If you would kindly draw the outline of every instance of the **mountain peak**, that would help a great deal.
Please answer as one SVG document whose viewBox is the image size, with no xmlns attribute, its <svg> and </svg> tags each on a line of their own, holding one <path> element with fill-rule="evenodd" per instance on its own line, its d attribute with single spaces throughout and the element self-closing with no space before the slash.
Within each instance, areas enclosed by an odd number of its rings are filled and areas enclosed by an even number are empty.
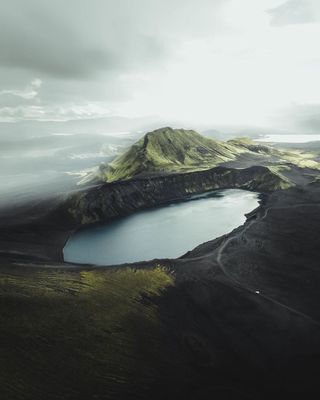
<svg viewBox="0 0 320 400">
<path fill-rule="evenodd" d="M 150 138 L 159 139 L 163 138 L 170 139 L 174 139 L 173 138 L 185 135 L 185 136 L 192 135 L 196 135 L 201 137 L 201 135 L 195 131 L 191 130 L 188 130 L 180 128 L 179 129 L 170 127 L 163 127 L 150 132 L 149 132 L 145 134 L 145 137 Z"/>
<path fill-rule="evenodd" d="M 178 130 L 168 126 L 166 127 L 159 128 L 153 131 L 147 133 L 146 135 L 150 136 L 155 135 L 167 133 L 174 132 L 172 131 Z"/>
<path fill-rule="evenodd" d="M 206 170 L 223 164 L 237 168 L 242 168 L 254 165 L 273 165 L 278 174 L 283 174 L 287 167 L 283 166 L 284 161 L 301 167 L 320 168 L 319 164 L 313 160 L 314 155 L 302 154 L 295 152 L 281 151 L 268 146 L 256 143 L 246 138 L 237 138 L 224 143 L 201 135 L 194 130 L 176 129 L 169 127 L 163 127 L 148 133 L 138 141 L 126 152 L 118 157 L 109 165 L 99 170 L 97 179 L 109 182 L 124 180 L 139 176 L 146 176 Z"/>
<path fill-rule="evenodd" d="M 148 133 L 131 147 L 126 153 L 120 156 L 111 164 L 106 172 L 106 177 L 107 181 L 127 179 L 139 175 L 149 175 L 155 173 L 166 173 L 179 172 L 208 169 L 226 161 L 234 159 L 233 148 L 228 144 L 216 141 L 201 135 L 194 130 L 176 129 L 169 127 L 163 127 Z"/>
</svg>

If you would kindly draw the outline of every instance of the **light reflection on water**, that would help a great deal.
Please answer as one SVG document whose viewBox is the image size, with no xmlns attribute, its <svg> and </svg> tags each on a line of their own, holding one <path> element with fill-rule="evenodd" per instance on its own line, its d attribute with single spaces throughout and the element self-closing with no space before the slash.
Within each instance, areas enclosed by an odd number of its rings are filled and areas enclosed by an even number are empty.
<svg viewBox="0 0 320 400">
<path fill-rule="evenodd" d="M 64 261 L 102 265 L 111 265 L 160 258 L 175 258 L 180 256 L 202 243 L 213 239 L 229 232 L 245 222 L 245 214 L 249 212 L 258 206 L 259 194 L 235 189 L 212 192 L 206 195 L 198 196 L 189 201 L 185 201 L 149 210 L 142 211 L 105 225 L 93 226 L 74 234 L 69 240 L 64 250 Z"/>
</svg>

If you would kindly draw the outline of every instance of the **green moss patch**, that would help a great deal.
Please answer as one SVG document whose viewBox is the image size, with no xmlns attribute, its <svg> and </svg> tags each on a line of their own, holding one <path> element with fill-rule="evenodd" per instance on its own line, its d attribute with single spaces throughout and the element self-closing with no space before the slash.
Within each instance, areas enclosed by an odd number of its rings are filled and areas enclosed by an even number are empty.
<svg viewBox="0 0 320 400">
<path fill-rule="evenodd" d="M 247 138 L 239 138 L 223 142 L 203 136 L 193 130 L 175 129 L 165 127 L 148 133 L 136 143 L 126 152 L 118 157 L 109 165 L 99 171 L 99 179 L 104 181 L 111 182 L 128 179 L 143 174 L 188 172 L 206 170 L 227 162 L 239 162 L 246 166 L 246 160 L 255 165 L 274 165 L 286 163 L 295 165 L 302 168 L 320 169 L 320 164 L 315 159 L 315 154 L 298 150 L 293 151 L 281 150 L 255 142 Z"/>
<path fill-rule="evenodd" d="M 0 353 L 1 357 L 0 370 L 0 397 L 4 399 L 71 399 L 94 398 L 112 398 L 114 393 L 120 394 L 153 384 L 154 377 L 159 375 L 163 362 L 161 348 L 161 328 L 158 315 L 157 298 L 170 286 L 174 284 L 172 275 L 162 268 L 158 267 L 151 270 L 139 270 L 125 269 L 116 271 L 98 270 L 71 272 L 51 270 L 28 270 L 22 273 L 17 271 L 0 273 L 0 324 Z"/>
</svg>

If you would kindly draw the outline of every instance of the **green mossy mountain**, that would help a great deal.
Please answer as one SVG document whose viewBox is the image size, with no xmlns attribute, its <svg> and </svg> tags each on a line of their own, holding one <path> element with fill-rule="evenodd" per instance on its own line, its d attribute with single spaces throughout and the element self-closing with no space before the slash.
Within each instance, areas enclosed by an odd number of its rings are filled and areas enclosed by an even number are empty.
<svg viewBox="0 0 320 400">
<path fill-rule="evenodd" d="M 235 151 L 234 146 L 205 137 L 192 130 L 174 129 L 167 127 L 148 133 L 135 144 L 125 153 L 117 158 L 105 171 L 105 177 L 107 181 L 113 181 L 127 179 L 142 174 L 149 174 L 161 172 L 176 172 L 200 170 L 207 169 L 235 158 L 234 153 Z M 244 151 L 240 148 L 240 152 Z"/>
<path fill-rule="evenodd" d="M 138 176 L 148 176 L 159 174 L 200 171 L 205 170 L 221 165 L 228 165 L 243 168 L 254 165 L 277 166 L 281 169 L 281 165 L 290 163 L 305 168 L 319 168 L 319 164 L 314 159 L 312 154 L 297 151 L 279 150 L 272 147 L 256 143 L 249 139 L 243 138 L 222 142 L 203 136 L 193 130 L 176 129 L 165 127 L 148 133 L 123 154 L 119 156 L 109 165 L 100 167 L 98 175 L 99 180 L 110 182 L 129 179 Z"/>
</svg>

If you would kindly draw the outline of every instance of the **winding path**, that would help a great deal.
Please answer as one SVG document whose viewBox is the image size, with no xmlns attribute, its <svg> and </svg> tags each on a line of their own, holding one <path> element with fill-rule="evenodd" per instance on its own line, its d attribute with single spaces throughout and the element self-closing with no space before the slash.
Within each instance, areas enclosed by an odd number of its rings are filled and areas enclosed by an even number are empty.
<svg viewBox="0 0 320 400">
<path fill-rule="evenodd" d="M 230 243 L 244 234 L 252 225 L 265 219 L 271 209 L 275 210 L 291 208 L 295 208 L 313 206 L 320 206 L 320 204 L 300 203 L 302 204 L 287 206 L 289 207 L 270 207 L 266 209 L 263 215 L 260 219 L 256 219 L 251 221 L 246 225 L 242 231 L 235 235 L 226 239 L 220 247 L 217 254 L 216 260 L 221 270 L 228 279 L 232 281 L 235 285 L 248 292 L 252 294 L 258 295 L 263 298 L 273 303 L 286 309 L 291 312 L 300 316 L 308 320 L 312 323 L 320 327 L 320 323 L 308 315 L 295 309 L 280 302 L 266 295 L 262 294 L 259 290 L 253 289 L 249 287 L 244 285 L 230 274 L 227 270 L 223 262 L 223 254 L 225 250 Z"/>
</svg>

